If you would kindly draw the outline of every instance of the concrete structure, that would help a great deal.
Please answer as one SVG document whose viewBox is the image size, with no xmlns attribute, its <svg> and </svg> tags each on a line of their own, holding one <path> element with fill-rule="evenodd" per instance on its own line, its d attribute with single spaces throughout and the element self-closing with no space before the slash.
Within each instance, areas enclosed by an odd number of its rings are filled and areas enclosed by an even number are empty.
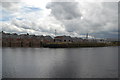
<svg viewBox="0 0 120 80">
<path fill-rule="evenodd" d="M 110 42 L 104 39 L 96 39 L 96 42 L 101 43 L 107 43 Z"/>
<path fill-rule="evenodd" d="M 69 36 L 57 36 L 54 38 L 54 42 L 73 42 L 72 38 Z"/>
<path fill-rule="evenodd" d="M 3 47 L 42 47 L 42 43 L 51 42 L 53 42 L 53 38 L 52 38 L 49 36 L 40 36 L 25 34 L 21 34 L 19 35 L 15 33 L 11 34 L 10 33 L 6 33 L 2 32 L 1 35 L 2 33 L 2 41 Z"/>
<path fill-rule="evenodd" d="M 54 41 L 52 37 L 50 36 L 44 36 L 44 41 L 47 42 L 53 42 Z"/>
<path fill-rule="evenodd" d="M 72 42 L 83 42 L 83 39 L 82 38 L 72 37 Z"/>
</svg>

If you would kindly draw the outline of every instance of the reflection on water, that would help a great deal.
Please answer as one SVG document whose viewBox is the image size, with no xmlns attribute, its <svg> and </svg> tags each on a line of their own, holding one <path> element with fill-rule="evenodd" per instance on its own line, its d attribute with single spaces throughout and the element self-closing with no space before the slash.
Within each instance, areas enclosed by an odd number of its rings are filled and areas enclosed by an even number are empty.
<svg viewBox="0 0 120 80">
<path fill-rule="evenodd" d="M 118 48 L 116 47 L 106 47 L 102 48 L 63 48 L 59 49 L 41 48 L 3 48 L 3 77 L 6 78 L 46 78 L 113 78 L 117 77 L 118 70 L 118 56 Z"/>
<path fill-rule="evenodd" d="M 0 47 L 0 80 L 2 77 L 2 49 Z"/>
</svg>

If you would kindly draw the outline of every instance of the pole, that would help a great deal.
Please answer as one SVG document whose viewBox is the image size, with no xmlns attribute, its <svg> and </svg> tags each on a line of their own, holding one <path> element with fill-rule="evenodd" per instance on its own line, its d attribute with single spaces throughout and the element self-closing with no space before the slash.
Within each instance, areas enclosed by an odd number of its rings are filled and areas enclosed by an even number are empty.
<svg viewBox="0 0 120 80">
<path fill-rule="evenodd" d="M 55 30 L 55 37 L 56 35 L 56 28 Z"/>
</svg>

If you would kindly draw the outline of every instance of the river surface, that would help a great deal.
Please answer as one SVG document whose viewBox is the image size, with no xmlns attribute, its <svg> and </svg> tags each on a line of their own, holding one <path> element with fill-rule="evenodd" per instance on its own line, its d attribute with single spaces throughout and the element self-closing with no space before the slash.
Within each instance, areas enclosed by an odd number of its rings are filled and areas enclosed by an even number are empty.
<svg viewBox="0 0 120 80">
<path fill-rule="evenodd" d="M 2 77 L 2 48 L 0 48 L 0 80 Z"/>
<path fill-rule="evenodd" d="M 97 48 L 57 48 L 59 49 L 51 48 L 2 48 L 2 61 L 3 63 L 2 68 L 3 72 L 2 74 L 3 78 L 117 78 L 118 76 L 118 47 L 101 47 Z"/>
</svg>

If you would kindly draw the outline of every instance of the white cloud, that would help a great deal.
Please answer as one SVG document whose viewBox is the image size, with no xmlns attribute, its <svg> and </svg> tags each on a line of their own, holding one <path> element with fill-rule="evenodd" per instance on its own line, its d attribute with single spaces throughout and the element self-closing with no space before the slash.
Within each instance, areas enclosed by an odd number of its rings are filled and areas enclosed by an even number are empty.
<svg viewBox="0 0 120 80">
<path fill-rule="evenodd" d="M 26 3 L 26 5 L 33 6 L 34 7 L 38 7 L 43 9 L 47 9 L 45 7 L 48 2 L 51 2 L 51 0 L 22 0 L 20 1 Z"/>
<path fill-rule="evenodd" d="M 107 34 L 107 35 L 111 35 L 113 33 L 117 33 L 111 31 L 117 31 L 118 27 L 117 25 L 118 21 L 117 19 L 118 15 L 117 8 L 117 3 L 105 3 L 97 2 L 97 3 L 91 1 L 95 0 L 91 0 L 90 3 L 82 1 L 84 2 L 75 3 L 77 2 L 65 3 L 50 3 L 53 4 L 48 6 L 48 4 L 47 3 L 52 1 L 48 0 L 41 0 L 43 1 L 35 0 L 37 1 L 29 0 L 21 0 L 21 3 L 20 0 L 18 4 L 10 2 L 6 4 L 6 2 L 2 8 L 3 9 L 7 11 L 11 11 L 10 16 L 13 16 L 13 18 L 8 21 L 2 23 L 3 30 L 9 32 L 26 33 L 44 35 L 54 35 L 55 28 L 57 31 L 57 35 L 67 35 L 83 37 L 86 33 L 91 33 L 91 35 L 93 34 L 97 36 L 101 35 L 104 36 Z M 27 12 L 24 9 L 24 7 L 29 7 L 36 8 L 41 9 L 37 11 Z M 102 1 L 104 0 L 100 0 Z M 46 7 L 47 5 L 47 9 Z M 109 33 L 111 34 L 108 34 Z"/>
</svg>

